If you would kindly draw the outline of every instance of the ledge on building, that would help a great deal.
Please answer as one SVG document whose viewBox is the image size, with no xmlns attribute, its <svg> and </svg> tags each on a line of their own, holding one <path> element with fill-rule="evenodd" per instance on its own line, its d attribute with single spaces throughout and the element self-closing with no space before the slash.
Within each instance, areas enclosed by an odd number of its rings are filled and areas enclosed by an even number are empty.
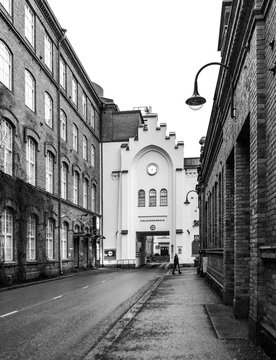
<svg viewBox="0 0 276 360">
<path fill-rule="evenodd" d="M 261 252 L 261 257 L 264 261 L 268 261 L 275 262 L 276 260 L 276 245 L 270 245 L 266 246 L 260 246 L 259 248 Z"/>
</svg>

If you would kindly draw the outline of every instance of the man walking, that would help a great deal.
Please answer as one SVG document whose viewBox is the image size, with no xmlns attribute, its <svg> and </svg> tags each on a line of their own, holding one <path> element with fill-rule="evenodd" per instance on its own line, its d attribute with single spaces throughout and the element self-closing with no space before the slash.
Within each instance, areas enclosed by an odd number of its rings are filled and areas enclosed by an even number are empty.
<svg viewBox="0 0 276 360">
<path fill-rule="evenodd" d="M 174 272 L 177 267 L 178 267 L 179 274 L 181 274 L 179 263 L 179 259 L 177 254 L 175 254 L 174 259 L 174 267 L 172 273 L 173 274 L 175 274 L 175 272 Z"/>
</svg>

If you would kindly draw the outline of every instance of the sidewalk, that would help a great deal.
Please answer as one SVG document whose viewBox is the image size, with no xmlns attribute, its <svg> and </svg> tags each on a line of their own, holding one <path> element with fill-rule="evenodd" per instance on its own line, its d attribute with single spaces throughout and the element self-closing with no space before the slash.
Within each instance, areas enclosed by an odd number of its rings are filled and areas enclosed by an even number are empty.
<svg viewBox="0 0 276 360">
<path fill-rule="evenodd" d="M 183 268 L 181 274 L 171 275 L 171 270 L 160 279 L 114 327 L 104 339 L 86 356 L 85 360 L 99 359 L 106 360 L 124 359 L 129 360 L 171 360 L 175 359 L 200 360 L 265 360 L 269 359 L 260 348 L 253 345 L 247 337 L 247 320 L 237 320 L 232 317 L 231 308 L 223 305 L 220 299 L 208 286 L 201 277 L 197 275 L 195 268 Z"/>
</svg>

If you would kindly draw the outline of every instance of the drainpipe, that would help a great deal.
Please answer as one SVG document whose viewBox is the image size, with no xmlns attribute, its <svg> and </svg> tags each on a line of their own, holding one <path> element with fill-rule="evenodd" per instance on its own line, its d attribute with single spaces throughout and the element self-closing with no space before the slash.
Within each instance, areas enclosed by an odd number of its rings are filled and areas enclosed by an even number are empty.
<svg viewBox="0 0 276 360">
<path fill-rule="evenodd" d="M 60 85 L 60 53 L 61 43 L 65 40 L 65 36 L 66 30 L 62 28 L 62 36 L 58 41 L 58 58 L 57 77 L 58 85 L 57 108 L 58 112 L 57 116 L 57 120 L 58 154 L 58 233 L 59 255 L 59 267 L 60 275 L 63 275 L 62 260 L 61 237 L 61 229 L 62 225 L 61 220 L 62 216 L 61 215 L 61 205 L 62 207 L 61 198 L 61 157 L 60 126 L 60 110 L 61 112 L 60 105 L 61 94 Z"/>
</svg>

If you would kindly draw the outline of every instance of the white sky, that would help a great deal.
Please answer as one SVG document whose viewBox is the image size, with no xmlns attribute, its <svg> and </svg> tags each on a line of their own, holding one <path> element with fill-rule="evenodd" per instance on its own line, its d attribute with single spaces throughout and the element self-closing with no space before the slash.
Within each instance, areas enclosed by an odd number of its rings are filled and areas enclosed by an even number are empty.
<svg viewBox="0 0 276 360">
<path fill-rule="evenodd" d="M 214 61 L 220 61 L 220 54 L 217 49 L 221 8 L 222 0 L 81 0 L 77 2 L 72 0 L 47 0 L 62 27 L 67 29 L 67 36 L 92 81 L 98 83 L 104 90 L 104 96 L 113 99 L 121 110 L 130 110 L 138 106 L 152 106 L 152 111 L 158 114 L 159 123 L 167 123 L 168 132 L 175 131 L 177 140 L 184 140 L 184 157 L 198 157 L 200 149 L 199 139 L 206 134 L 219 66 L 209 66 L 201 72 L 198 81 L 199 93 L 208 100 L 200 111 L 192 111 L 185 103 L 186 99 L 192 95 L 195 75 L 202 65 Z"/>
</svg>

